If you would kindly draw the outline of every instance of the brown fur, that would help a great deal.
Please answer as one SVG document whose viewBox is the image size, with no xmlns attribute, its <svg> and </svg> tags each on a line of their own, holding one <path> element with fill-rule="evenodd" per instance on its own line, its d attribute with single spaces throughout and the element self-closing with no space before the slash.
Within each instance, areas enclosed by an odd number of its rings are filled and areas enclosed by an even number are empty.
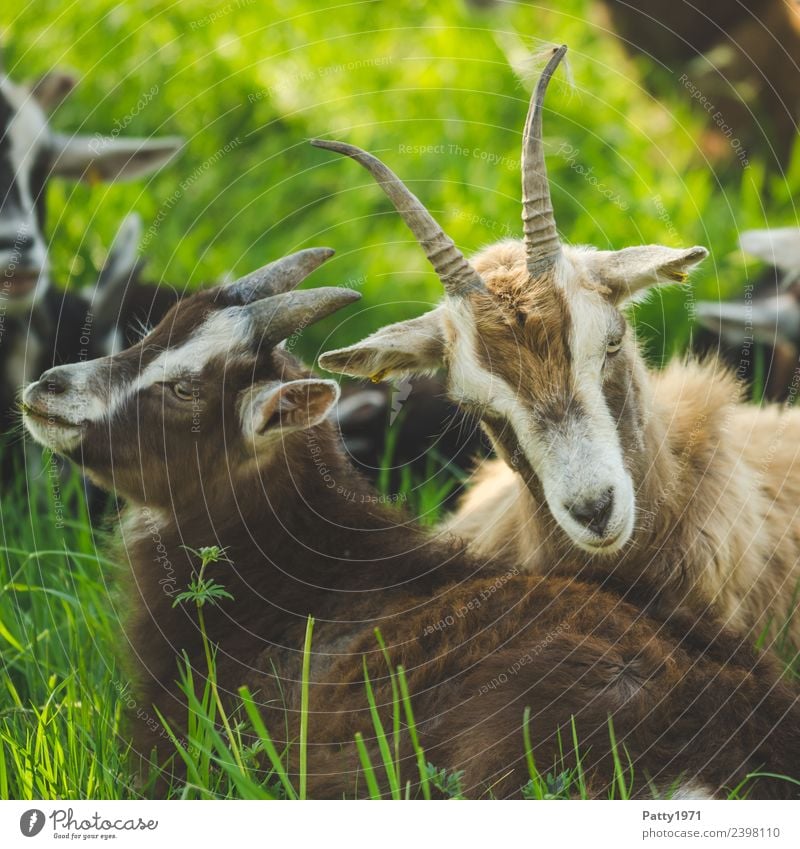
<svg viewBox="0 0 800 849">
<path fill-rule="evenodd" d="M 698 614 L 713 609 L 732 626 L 757 633 L 770 624 L 785 623 L 796 609 L 798 580 L 800 477 L 796 447 L 800 441 L 800 411 L 772 407 L 761 409 L 742 403 L 741 389 L 730 372 L 715 361 L 674 363 L 660 373 L 649 373 L 633 342 L 628 342 L 603 386 L 637 493 L 637 522 L 633 537 L 622 552 L 601 558 L 577 551 L 552 518 L 532 472 L 522 462 L 510 469 L 507 458 L 520 455 L 503 424 L 488 427 L 504 459 L 484 464 L 448 528 L 470 541 L 472 551 L 480 557 L 502 556 L 522 560 L 533 572 L 598 568 L 632 585 L 646 578 L 658 591 L 658 598 L 670 605 L 690 605 Z M 569 369 L 562 338 L 565 309 L 557 306 L 552 280 L 527 282 L 519 243 L 503 243 L 480 254 L 474 264 L 500 301 L 525 302 L 526 323 L 544 328 L 543 337 L 526 338 L 489 310 L 475 309 L 487 362 L 517 390 L 523 405 L 528 394 L 539 399 L 552 387 L 562 399 Z M 790 635 L 800 638 L 800 617 L 795 616 Z"/>
<path fill-rule="evenodd" d="M 712 621 L 702 624 L 677 612 L 665 620 L 623 600 L 602 572 L 582 579 L 523 576 L 513 564 L 465 556 L 460 545 L 422 530 L 401 511 L 387 506 L 344 458 L 339 436 L 328 421 L 287 434 L 255 452 L 238 427 L 237 400 L 254 383 L 303 379 L 312 375 L 284 350 L 254 345 L 226 359 L 211 358 L 196 378 L 202 392 L 199 429 L 193 430 L 191 413 L 157 383 L 135 391 L 110 420 L 88 425 L 80 446 L 70 452 L 95 478 L 128 498 L 120 549 L 132 568 L 124 597 L 131 614 L 125 629 L 134 659 L 137 716 L 132 718 L 135 750 L 163 765 L 173 749 L 155 720 L 158 711 L 183 736 L 187 709 L 176 681 L 179 658 L 185 653 L 198 683 L 208 674 L 193 604 L 173 605 L 175 592 L 188 586 L 198 561 L 184 546 L 222 545 L 230 562 L 215 563 L 209 574 L 234 596 L 204 610 L 207 632 L 217 651 L 217 679 L 229 707 L 239 686 L 250 686 L 279 749 L 297 741 L 301 656 L 307 615 L 316 617 L 311 668 L 309 782 L 312 797 L 333 797 L 365 792 L 353 739 L 361 731 L 375 764 L 379 762 L 364 690 L 362 657 L 366 662 L 385 727 L 391 728 L 392 687 L 373 629 L 381 628 L 391 663 L 405 667 L 421 743 L 436 767 L 465 771 L 464 788 L 469 797 L 516 796 L 527 780 L 522 728 L 525 707 L 530 707 L 534 757 L 543 772 L 575 766 L 570 723 L 574 716 L 589 789 L 593 795 L 607 795 L 614 779 L 607 724 L 611 717 L 620 749 L 632 758 L 636 794 L 663 793 L 682 781 L 717 795 L 758 769 L 791 774 L 800 760 L 800 706 L 771 663 Z M 133 380 L 163 348 L 183 343 L 218 305 L 219 291 L 182 300 L 144 342 L 108 360 L 104 380 L 122 384 Z M 791 783 L 762 778 L 751 789 L 755 796 L 788 796 L 797 790 Z M 416 765 L 403 734 L 401 777 L 418 793 Z M 297 745 L 291 745 L 291 769 L 295 773 Z M 566 753 L 559 765 L 559 734 Z"/>
</svg>

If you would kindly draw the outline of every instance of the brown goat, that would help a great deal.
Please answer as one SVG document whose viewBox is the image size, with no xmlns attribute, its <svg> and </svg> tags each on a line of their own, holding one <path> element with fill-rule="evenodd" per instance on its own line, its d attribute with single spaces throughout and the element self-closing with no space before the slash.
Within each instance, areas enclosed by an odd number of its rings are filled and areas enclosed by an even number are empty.
<svg viewBox="0 0 800 849">
<path fill-rule="evenodd" d="M 127 597 L 132 613 L 125 632 L 136 660 L 139 711 L 133 739 L 138 750 L 164 762 L 171 747 L 153 719 L 158 709 L 178 732 L 186 728 L 186 706 L 176 682 L 176 659 L 185 652 L 197 678 L 207 669 L 195 609 L 173 606 L 173 595 L 191 582 L 197 564 L 184 546 L 219 545 L 231 561 L 213 574 L 233 597 L 204 613 L 207 633 L 217 650 L 217 680 L 227 698 L 245 683 L 255 694 L 275 741 L 297 741 L 300 668 L 306 616 L 317 618 L 311 668 L 309 782 L 311 796 L 332 797 L 364 791 L 353 740 L 359 730 L 377 759 L 362 675 L 364 656 L 385 723 L 390 723 L 392 689 L 373 629 L 380 627 L 392 662 L 405 666 L 421 744 L 437 767 L 464 771 L 467 795 L 517 796 L 528 778 L 522 729 L 525 707 L 530 708 L 533 755 L 545 770 L 558 761 L 561 741 L 569 753 L 572 718 L 583 747 L 582 765 L 591 794 L 607 794 L 615 778 L 608 724 L 611 717 L 620 749 L 630 757 L 636 794 L 718 795 L 760 769 L 790 775 L 800 761 L 800 705 L 769 662 L 714 623 L 697 624 L 677 613 L 667 620 L 650 617 L 599 582 L 523 576 L 514 565 L 485 564 L 415 525 L 401 512 L 388 506 L 345 458 L 341 440 L 328 418 L 339 394 L 335 382 L 316 378 L 290 354 L 294 333 L 358 297 L 344 289 L 289 291 L 331 253 L 322 249 L 293 255 L 241 281 L 186 297 L 138 345 L 109 358 L 52 369 L 24 391 L 25 423 L 35 439 L 81 464 L 92 479 L 128 499 L 121 540 L 132 571 Z M 791 783 L 764 777 L 751 786 L 753 796 L 789 796 L 797 790 Z M 404 779 L 416 786 L 415 762 L 407 745 L 402 751 Z M 576 766 L 575 755 L 565 754 L 565 767 Z"/>
<path fill-rule="evenodd" d="M 668 607 L 690 605 L 700 616 L 715 608 L 724 621 L 740 629 L 762 631 L 775 616 L 780 626 L 795 613 L 800 572 L 800 466 L 796 447 L 800 441 L 800 411 L 759 410 L 741 403 L 741 386 L 718 363 L 673 365 L 661 374 L 649 373 L 621 310 L 625 300 L 651 286 L 680 282 L 708 252 L 700 246 L 684 250 L 652 245 L 607 252 L 561 245 L 553 216 L 541 137 L 543 99 L 547 84 L 566 48 L 556 50 L 538 84 L 525 125 L 522 155 L 524 240 L 495 243 L 468 262 L 417 199 L 383 163 L 360 149 L 334 142 L 313 142 L 354 158 L 376 178 L 424 248 L 446 289 L 442 305 L 417 319 L 388 326 L 355 345 L 321 356 L 322 367 L 355 376 L 410 375 L 444 368 L 450 397 L 481 420 L 501 459 L 487 464 L 447 528 L 468 541 L 478 557 L 506 556 L 538 573 L 600 569 L 633 586 L 645 579 Z M 800 617 L 794 617 L 792 637 L 800 638 Z"/>
</svg>

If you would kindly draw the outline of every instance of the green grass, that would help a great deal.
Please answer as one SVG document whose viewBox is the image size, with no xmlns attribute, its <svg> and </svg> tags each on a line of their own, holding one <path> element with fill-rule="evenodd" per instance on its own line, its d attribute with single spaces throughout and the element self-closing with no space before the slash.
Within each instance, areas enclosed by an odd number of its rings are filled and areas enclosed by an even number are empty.
<svg viewBox="0 0 800 849">
<path fill-rule="evenodd" d="M 314 244 L 330 244 L 339 252 L 314 281 L 356 284 L 364 294 L 363 307 L 305 331 L 301 350 L 311 358 L 320 350 L 347 344 L 389 321 L 418 314 L 439 297 L 440 287 L 419 249 L 377 186 L 353 163 L 309 147 L 307 139 L 327 133 L 379 152 L 413 186 L 464 250 L 473 251 L 504 235 L 520 235 L 519 147 L 530 87 L 508 64 L 516 45 L 538 50 L 552 42 L 569 43 L 570 74 L 560 71 L 547 99 L 548 162 L 559 225 L 568 241 L 616 248 L 647 242 L 708 245 L 714 253 L 693 278 L 693 295 L 699 298 L 731 297 L 755 270 L 737 250 L 738 233 L 744 228 L 797 224 L 794 200 L 800 188 L 800 156 L 784 171 L 754 152 L 746 171 L 734 162 L 709 163 L 698 146 L 707 115 L 693 106 L 677 69 L 657 74 L 658 99 L 643 85 L 653 65 L 625 54 L 590 0 L 565 0 L 552 9 L 504 3 L 488 13 L 457 2 L 440 9 L 418 0 L 402 5 L 374 2 L 338 4 L 283 0 L 270 15 L 262 3 L 217 4 L 203 1 L 40 0 L 34 4 L 3 4 L 0 17 L 6 67 L 17 78 L 30 77 L 55 65 L 69 65 L 81 75 L 81 84 L 52 119 L 62 130 L 108 133 L 124 122 L 127 134 L 181 133 L 188 142 L 175 164 L 145 182 L 88 186 L 58 181 L 52 186 L 49 224 L 56 277 L 71 288 L 92 281 L 121 218 L 135 208 L 148 226 L 162 216 L 156 234 L 145 239 L 153 277 L 192 288 L 230 270 L 244 273 L 287 251 Z M 660 363 L 687 344 L 689 289 L 674 287 L 635 310 L 653 362 Z M 587 171 L 622 200 L 619 205 L 605 199 Z M 155 86 L 158 94 L 141 110 L 136 101 Z M 211 11 L 232 9 L 208 21 Z"/>
<path fill-rule="evenodd" d="M 0 798 L 69 798 L 128 799 L 153 791 L 155 776 L 137 779 L 126 738 L 125 712 L 135 699 L 119 666 L 120 602 L 115 593 L 117 566 L 101 556 L 102 546 L 80 508 L 82 494 L 77 474 L 70 475 L 61 496 L 78 511 L 78 518 L 62 526 L 45 479 L 34 477 L 31 498 L 36 510 L 29 510 L 23 487 L 4 493 L 2 504 L 3 545 L 0 549 L 0 658 L 4 667 L 0 695 Z M 242 798 L 246 799 L 305 798 L 307 786 L 306 750 L 314 735 L 309 725 L 308 686 L 313 624 L 309 619 L 304 651 L 299 749 L 299 772 L 295 779 L 288 773 L 287 752 L 277 750 L 248 691 L 242 688 L 238 705 L 223 707 L 217 692 L 213 644 L 207 643 L 208 674 L 198 675 L 186 664 L 176 664 L 176 674 L 190 706 L 187 731 L 180 739 L 166 726 L 175 748 L 175 759 L 185 766 L 187 778 L 170 789 L 172 799 Z M 362 776 L 352 792 L 378 799 L 382 787 L 390 798 L 462 797 L 462 775 L 430 762 L 420 744 L 404 669 L 393 666 L 380 633 L 376 633 L 391 683 L 391 704 L 380 713 L 365 666 L 364 702 L 371 720 L 353 742 L 361 758 Z M 529 779 L 521 790 L 527 799 L 587 798 L 579 734 L 573 722 L 562 750 L 576 757 L 550 764 L 535 764 L 532 754 L 530 718 L 525 712 L 519 750 L 527 757 Z M 180 603 L 198 605 L 231 603 L 224 589 L 224 552 L 202 548 L 196 552 L 200 565 L 191 586 L 181 595 Z M 615 756 L 615 780 L 609 790 L 609 798 L 628 798 L 635 778 L 625 751 L 618 751 L 611 725 L 608 733 Z M 778 644 L 790 674 L 798 677 L 797 656 L 785 636 Z M 402 740 L 409 739 L 414 756 L 412 767 L 399 757 Z M 747 797 L 747 785 L 731 789 L 732 798 Z"/>
<path fill-rule="evenodd" d="M 350 282 L 364 293 L 363 306 L 305 331 L 300 350 L 311 362 L 319 351 L 350 343 L 387 322 L 418 315 L 440 296 L 439 283 L 380 191 L 357 166 L 310 148 L 307 138 L 330 134 L 379 152 L 413 187 L 465 251 L 520 231 L 518 149 L 530 88 L 509 66 L 508 45 L 568 42 L 574 88 L 560 74 L 547 99 L 548 162 L 560 229 L 570 242 L 617 248 L 636 243 L 705 244 L 714 252 L 688 289 L 675 286 L 634 309 L 634 320 L 654 365 L 684 349 L 691 335 L 688 300 L 734 296 L 756 269 L 735 248 L 744 228 L 797 224 L 793 200 L 800 189 L 800 154 L 785 173 L 754 154 L 748 169 L 705 161 L 696 142 L 705 125 L 673 73 L 662 73 L 660 100 L 644 89 L 645 62 L 628 58 L 607 32 L 591 0 L 566 0 L 550 10 L 519 2 L 482 13 L 464 4 L 382 3 L 324 4 L 284 0 L 272 16 L 258 3 L 228 4 L 234 11 L 207 19 L 218 6 L 204 2 L 39 0 L 36 4 L 3 4 L 0 15 L 5 65 L 15 78 L 27 78 L 58 64 L 77 69 L 82 83 L 53 118 L 58 129 L 105 134 L 129 117 L 128 134 L 183 133 L 188 146 L 173 166 L 145 182 L 106 186 L 53 183 L 49 222 L 55 276 L 72 289 L 92 281 L 119 222 L 131 209 L 140 212 L 146 224 L 163 219 L 145 248 L 153 278 L 193 288 L 229 270 L 243 273 L 289 251 L 315 244 L 332 244 L 338 256 L 314 277 L 314 284 Z M 30 504 L 22 476 L 0 501 L 0 798 L 131 798 L 148 789 L 134 781 L 122 717 L 130 695 L 119 667 L 120 603 L 114 591 L 119 564 L 108 561 L 82 506 L 79 482 L 73 474 L 61 495 L 71 506 L 63 523 L 46 479 L 32 480 Z M 246 690 L 238 709 L 223 723 L 211 673 L 200 685 L 185 669 L 182 680 L 193 706 L 188 748 L 175 747 L 191 778 L 174 793 L 185 798 L 303 796 L 304 782 L 295 787 Z M 371 795 L 385 778 L 393 795 L 460 795 L 460 777 L 429 763 L 417 740 L 403 670 L 393 670 L 392 724 L 363 730 L 378 742 L 380 762 L 373 762 L 364 742 L 364 780 Z M 411 510 L 432 524 L 455 482 L 432 455 L 425 484 L 404 473 L 400 488 Z M 525 793 L 530 799 L 587 795 L 581 770 L 531 761 Z M 411 735 L 416 758 L 414 774 L 399 774 L 399 729 Z M 588 168 L 625 203 L 625 209 L 604 199 L 584 175 Z M 615 793 L 624 797 L 631 778 L 621 751 Z M 137 99 L 156 85 L 159 94 L 136 114 Z M 796 659 L 784 640 L 781 650 L 788 665 Z M 757 375 L 753 395 L 759 397 L 764 378 Z"/>
</svg>

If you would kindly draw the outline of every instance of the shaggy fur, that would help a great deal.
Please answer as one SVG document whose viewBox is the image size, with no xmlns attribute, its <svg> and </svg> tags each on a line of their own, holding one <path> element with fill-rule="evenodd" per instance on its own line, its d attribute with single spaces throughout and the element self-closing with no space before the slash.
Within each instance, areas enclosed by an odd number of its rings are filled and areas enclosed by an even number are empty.
<svg viewBox="0 0 800 849">
<path fill-rule="evenodd" d="M 158 710 L 181 736 L 186 730 L 186 708 L 176 680 L 179 659 L 185 652 L 199 686 L 207 670 L 193 604 L 173 605 L 174 594 L 188 585 L 198 564 L 186 546 L 220 545 L 228 557 L 208 572 L 234 597 L 204 609 L 208 635 L 217 649 L 218 682 L 229 705 L 240 685 L 250 686 L 279 749 L 298 740 L 302 644 L 307 615 L 316 618 L 311 669 L 309 783 L 312 797 L 337 797 L 365 791 L 353 739 L 361 731 L 374 764 L 379 760 L 364 690 L 363 657 L 385 727 L 392 727 L 392 686 L 373 630 L 380 627 L 391 663 L 405 666 L 421 744 L 436 767 L 463 771 L 467 796 L 517 796 L 527 780 L 522 728 L 524 709 L 530 707 L 534 756 L 542 772 L 576 765 L 570 741 L 574 716 L 590 793 L 603 796 L 614 780 L 608 725 L 610 716 L 621 749 L 632 759 L 636 794 L 668 793 L 677 785 L 719 795 L 757 769 L 791 774 L 800 762 L 800 706 L 771 663 L 711 620 L 702 624 L 677 612 L 665 620 L 623 600 L 606 574 L 586 574 L 583 579 L 524 576 L 513 563 L 465 556 L 459 544 L 422 530 L 401 511 L 382 504 L 380 497 L 346 461 L 338 435 L 329 420 L 284 430 L 285 420 L 302 418 L 302 405 L 267 418 L 258 443 L 243 433 L 244 409 L 256 388 L 306 380 L 322 389 L 330 382 L 318 381 L 283 348 L 230 338 L 225 359 L 210 351 L 191 365 L 198 409 L 183 403 L 162 383 L 149 383 L 125 394 L 158 357 L 189 342 L 225 304 L 224 289 L 185 298 L 143 342 L 97 366 L 74 364 L 47 374 L 60 410 L 71 410 L 70 385 L 116 399 L 113 416 L 82 421 L 80 442 L 61 440 L 34 423 L 47 389 L 36 384 L 25 392 L 28 423 L 37 438 L 73 445 L 66 452 L 98 482 L 128 499 L 120 549 L 131 570 L 124 597 L 131 613 L 125 631 L 136 670 L 131 728 L 136 750 L 164 765 L 173 749 L 156 719 Z M 753 796 L 796 796 L 794 784 L 765 778 L 752 785 Z M 402 776 L 417 792 L 416 764 L 403 734 Z M 290 746 L 290 768 L 295 773 L 297 746 Z"/>
<path fill-rule="evenodd" d="M 501 555 L 525 562 L 528 569 L 539 574 L 595 567 L 632 586 L 645 578 L 658 590 L 658 599 L 671 605 L 689 605 L 700 614 L 713 609 L 731 626 L 758 633 L 767 626 L 785 623 L 797 608 L 800 484 L 800 412 L 789 407 L 761 409 L 742 403 L 741 389 L 731 373 L 715 361 L 674 363 L 660 373 L 648 372 L 634 342 L 629 339 L 604 382 L 604 392 L 618 431 L 626 463 L 635 485 L 637 518 L 633 536 L 623 550 L 611 556 L 591 556 L 578 551 L 553 520 L 530 469 L 509 467 L 508 428 L 488 426 L 504 459 L 485 463 L 447 528 L 470 541 L 472 552 L 483 557 Z M 522 405 L 529 395 L 539 399 L 555 386 L 557 397 L 569 355 L 563 340 L 564 309 L 549 279 L 528 282 L 519 243 L 504 243 L 484 251 L 474 262 L 498 301 L 524 310 L 525 336 L 487 309 L 477 309 L 479 334 L 492 366 L 519 390 Z M 800 639 L 800 617 L 794 616 L 791 637 Z"/>
</svg>

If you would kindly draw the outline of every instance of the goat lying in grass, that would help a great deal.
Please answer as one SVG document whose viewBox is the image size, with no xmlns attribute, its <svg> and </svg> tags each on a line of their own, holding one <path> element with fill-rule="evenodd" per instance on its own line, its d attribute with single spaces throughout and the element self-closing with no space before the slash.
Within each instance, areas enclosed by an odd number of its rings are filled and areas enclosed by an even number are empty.
<svg viewBox="0 0 800 849">
<path fill-rule="evenodd" d="M 366 792 L 353 739 L 360 730 L 374 762 L 378 758 L 364 686 L 363 656 L 385 727 L 391 727 L 392 684 L 373 629 L 381 629 L 391 661 L 405 667 L 420 743 L 436 766 L 465 772 L 466 795 L 515 796 L 528 779 L 522 725 L 529 706 L 532 755 L 545 770 L 557 761 L 574 719 L 583 752 L 582 766 L 591 794 L 604 795 L 615 779 L 608 721 L 611 717 L 620 752 L 629 753 L 636 794 L 718 795 L 758 770 L 789 775 L 800 762 L 800 706 L 769 661 L 712 622 L 698 622 L 676 613 L 666 620 L 648 616 L 596 582 L 523 575 L 512 563 L 487 565 L 416 526 L 403 512 L 392 507 L 349 464 L 329 415 L 339 395 L 336 383 L 317 378 L 290 353 L 298 331 L 359 297 L 347 289 L 290 290 L 332 253 L 320 248 L 292 255 L 230 285 L 199 292 L 179 302 L 154 331 L 133 347 L 112 357 L 52 369 L 24 391 L 25 423 L 36 440 L 82 465 L 90 478 L 127 498 L 121 549 L 131 566 L 126 598 L 131 617 L 125 628 L 135 666 L 137 716 L 132 718 L 135 749 L 164 763 L 173 749 L 155 718 L 164 716 L 178 736 L 187 733 L 186 701 L 176 682 L 178 661 L 185 656 L 196 680 L 207 674 L 206 639 L 216 648 L 216 683 L 229 707 L 240 684 L 250 686 L 278 748 L 298 740 L 302 651 L 308 614 L 317 618 L 310 667 L 309 793 L 317 798 Z M 200 583 L 195 557 L 185 546 L 219 546 L 228 558 L 202 579 L 216 604 L 175 606 L 176 592 Z M 792 796 L 797 787 L 765 776 L 749 788 L 757 796 Z M 418 792 L 417 762 L 407 739 L 401 753 L 402 780 Z M 291 769 L 297 770 L 297 746 L 290 747 Z M 576 766 L 568 744 L 565 761 Z"/>
<path fill-rule="evenodd" d="M 644 578 L 668 606 L 689 604 L 701 615 L 712 609 L 737 629 L 765 629 L 774 613 L 783 624 L 795 612 L 800 571 L 800 463 L 800 411 L 760 410 L 740 402 L 740 385 L 720 364 L 674 364 L 659 374 L 649 373 L 620 309 L 626 299 L 650 286 L 678 282 L 708 253 L 701 246 L 683 250 L 651 245 L 610 252 L 561 246 L 553 217 L 541 138 L 542 103 L 547 84 L 566 48 L 556 50 L 537 86 L 525 127 L 522 156 L 524 241 L 503 241 L 484 250 L 470 264 L 396 175 L 372 155 L 350 145 L 316 140 L 313 144 L 353 157 L 374 176 L 422 245 L 445 287 L 445 297 L 440 307 L 414 320 L 387 326 L 356 345 L 322 355 L 319 363 L 326 369 L 356 376 L 412 375 L 445 369 L 449 395 L 480 419 L 501 458 L 486 465 L 448 527 L 469 541 L 477 557 L 508 556 L 539 573 L 601 568 L 633 587 Z M 794 617 L 791 634 L 800 638 L 800 617 Z"/>
</svg>

